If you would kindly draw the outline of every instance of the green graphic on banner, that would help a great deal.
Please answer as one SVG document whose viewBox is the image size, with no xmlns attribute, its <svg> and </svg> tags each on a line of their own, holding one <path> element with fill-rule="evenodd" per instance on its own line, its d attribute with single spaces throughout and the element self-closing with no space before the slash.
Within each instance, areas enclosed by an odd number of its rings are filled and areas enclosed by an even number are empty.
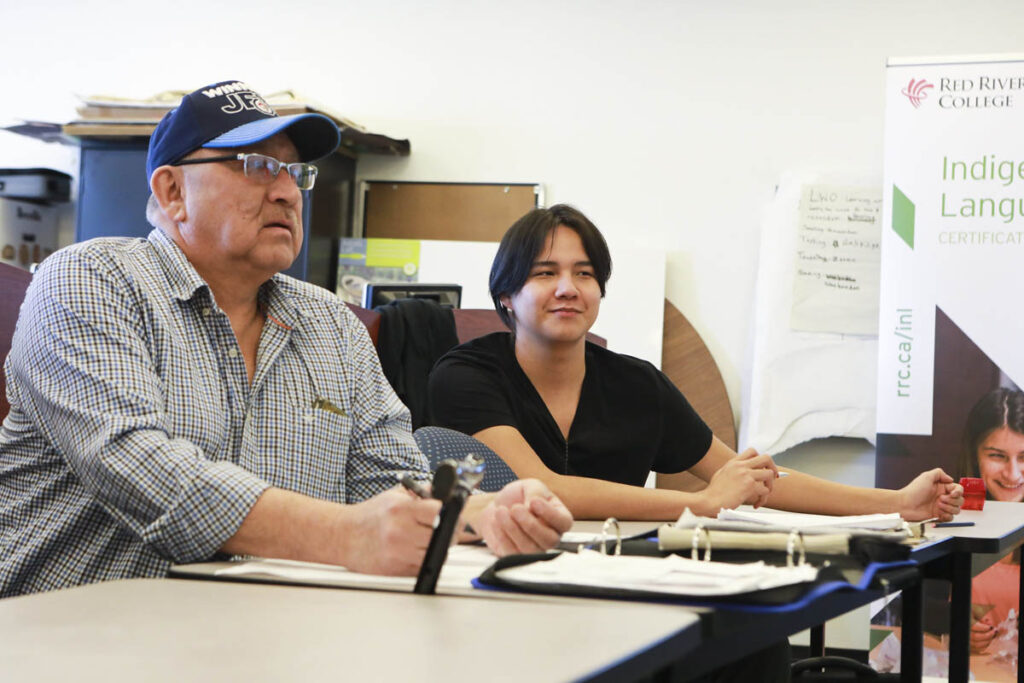
<svg viewBox="0 0 1024 683">
<path fill-rule="evenodd" d="M 914 235 L 915 205 L 902 192 L 897 186 L 893 185 L 893 213 L 892 222 L 893 228 L 897 235 L 912 249 L 914 248 Z"/>
</svg>

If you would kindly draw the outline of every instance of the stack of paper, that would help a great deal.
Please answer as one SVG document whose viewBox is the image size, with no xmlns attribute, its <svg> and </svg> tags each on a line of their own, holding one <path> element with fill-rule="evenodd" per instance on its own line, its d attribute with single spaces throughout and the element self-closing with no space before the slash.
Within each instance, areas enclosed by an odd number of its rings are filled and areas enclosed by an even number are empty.
<svg viewBox="0 0 1024 683">
<path fill-rule="evenodd" d="M 898 513 L 839 516 L 784 512 L 765 508 L 759 509 L 722 509 L 717 516 L 718 520 L 744 521 L 790 529 L 805 530 L 824 527 L 852 529 L 863 529 L 879 531 L 901 529 L 904 522 Z"/>
</svg>

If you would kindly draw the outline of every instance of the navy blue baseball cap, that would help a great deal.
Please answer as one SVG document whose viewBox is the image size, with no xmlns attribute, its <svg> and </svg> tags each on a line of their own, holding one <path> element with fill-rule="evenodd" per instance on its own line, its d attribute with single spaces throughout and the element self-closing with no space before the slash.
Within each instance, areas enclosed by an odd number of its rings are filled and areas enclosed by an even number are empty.
<svg viewBox="0 0 1024 683">
<path fill-rule="evenodd" d="M 336 149 L 340 141 L 340 130 L 330 118 L 319 114 L 309 113 L 280 117 L 261 96 L 244 83 L 236 81 L 224 81 L 197 90 L 183 97 L 178 107 L 168 112 L 158 124 L 150 139 L 147 158 L 147 179 L 159 166 L 175 163 L 198 148 L 233 148 L 257 143 L 285 131 L 297 149 L 301 161 L 308 162 L 327 156 Z"/>
</svg>

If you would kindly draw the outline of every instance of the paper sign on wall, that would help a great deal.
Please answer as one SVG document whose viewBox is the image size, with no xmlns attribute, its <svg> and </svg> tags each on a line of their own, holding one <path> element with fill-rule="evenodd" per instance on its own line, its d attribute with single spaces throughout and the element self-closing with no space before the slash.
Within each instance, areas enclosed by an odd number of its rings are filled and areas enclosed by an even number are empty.
<svg viewBox="0 0 1024 683">
<path fill-rule="evenodd" d="M 876 188 L 848 187 L 825 185 L 805 185 L 802 189 L 799 220 L 792 309 L 790 322 L 792 329 L 800 331 L 868 335 L 877 335 L 881 191 Z"/>
</svg>

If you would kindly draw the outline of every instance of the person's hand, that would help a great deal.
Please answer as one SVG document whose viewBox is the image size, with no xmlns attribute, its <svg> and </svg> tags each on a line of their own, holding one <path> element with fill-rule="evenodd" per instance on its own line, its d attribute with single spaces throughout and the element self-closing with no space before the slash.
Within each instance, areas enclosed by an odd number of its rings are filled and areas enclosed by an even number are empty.
<svg viewBox="0 0 1024 683">
<path fill-rule="evenodd" d="M 556 496 L 538 479 L 520 479 L 505 486 L 481 512 L 474 522 L 475 528 L 491 551 L 500 556 L 544 551 L 557 545 L 563 533 L 571 527 L 573 520 L 571 515 L 560 499 Z"/>
<path fill-rule="evenodd" d="M 752 447 L 736 457 L 732 458 L 715 473 L 702 495 L 707 504 L 709 516 L 713 516 L 722 508 L 731 509 L 743 504 L 749 504 L 759 507 L 767 502 L 768 497 L 772 491 L 774 481 L 778 476 L 778 469 L 770 456 L 760 454 Z"/>
<path fill-rule="evenodd" d="M 963 502 L 963 488 L 939 467 L 920 474 L 899 492 L 900 498 L 899 512 L 906 521 L 918 521 L 935 518 L 941 521 L 949 521 L 958 513 Z"/>
<path fill-rule="evenodd" d="M 415 575 L 422 564 L 433 529 L 434 520 L 440 512 L 441 502 L 434 499 L 421 499 L 397 487 L 359 503 L 345 507 L 345 518 L 347 522 L 340 531 L 343 536 L 339 540 L 343 555 L 342 564 L 354 571 L 374 574 Z"/>
<path fill-rule="evenodd" d="M 979 654 L 984 652 L 992 642 L 997 633 L 997 629 L 990 624 L 983 620 L 978 620 L 972 625 L 970 633 L 970 649 L 972 654 Z"/>
</svg>

